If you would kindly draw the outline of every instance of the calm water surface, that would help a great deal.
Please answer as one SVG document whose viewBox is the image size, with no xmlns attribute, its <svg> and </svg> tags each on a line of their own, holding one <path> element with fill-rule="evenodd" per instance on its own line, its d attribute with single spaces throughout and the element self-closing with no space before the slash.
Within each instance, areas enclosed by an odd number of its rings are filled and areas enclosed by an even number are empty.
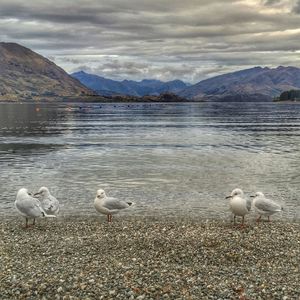
<svg viewBox="0 0 300 300">
<path fill-rule="evenodd" d="M 234 187 L 240 187 L 248 194 L 260 190 L 284 205 L 285 210 L 281 218 L 290 220 L 299 219 L 300 193 L 300 105 L 291 103 L 282 104 L 270 103 L 209 103 L 165 104 L 0 104 L 0 192 L 0 215 L 16 215 L 13 204 L 17 190 L 22 187 L 35 191 L 41 186 L 48 186 L 52 192 L 62 203 L 62 215 L 95 214 L 93 204 L 96 188 L 104 188 L 108 195 L 136 202 L 134 209 L 123 214 L 135 215 L 162 215 L 167 216 L 186 215 L 223 218 L 228 216 L 228 202 L 224 198 Z"/>
</svg>

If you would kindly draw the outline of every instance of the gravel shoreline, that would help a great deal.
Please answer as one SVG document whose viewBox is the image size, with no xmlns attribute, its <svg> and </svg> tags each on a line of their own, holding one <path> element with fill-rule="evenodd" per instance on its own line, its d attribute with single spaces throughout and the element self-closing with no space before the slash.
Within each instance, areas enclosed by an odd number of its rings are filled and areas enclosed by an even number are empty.
<svg viewBox="0 0 300 300">
<path fill-rule="evenodd" d="M 251 224 L 241 230 L 228 222 L 217 220 L 174 219 L 132 218 L 116 217 L 110 225 L 104 218 L 80 218 L 74 218 L 51 220 L 47 219 L 39 220 L 35 228 L 25 229 L 20 226 L 24 225 L 22 218 L 3 218 L 0 223 L 0 299 L 164 299 L 300 299 L 300 224 L 276 221 L 269 223 Z"/>
</svg>

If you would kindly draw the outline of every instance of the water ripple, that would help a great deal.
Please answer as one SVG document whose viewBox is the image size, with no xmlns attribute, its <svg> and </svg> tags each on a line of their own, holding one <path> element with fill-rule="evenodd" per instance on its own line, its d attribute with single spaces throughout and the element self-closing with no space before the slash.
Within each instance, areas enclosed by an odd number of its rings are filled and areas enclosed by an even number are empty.
<svg viewBox="0 0 300 300">
<path fill-rule="evenodd" d="M 281 217 L 285 219 L 296 219 L 300 216 L 299 209 L 300 167 L 299 163 L 300 127 L 300 106 L 292 104 L 262 103 L 226 103 L 138 104 L 0 104 L 0 187 L 1 191 L 0 214 L 15 214 L 13 203 L 17 189 L 24 186 L 34 190 L 43 185 L 47 185 L 62 202 L 62 215 L 79 214 L 94 214 L 93 201 L 95 190 L 99 187 L 105 188 L 109 195 L 133 201 L 137 203 L 132 213 L 138 215 L 174 215 L 187 214 L 203 217 L 229 218 L 228 205 L 224 198 L 233 187 L 240 186 L 248 194 L 261 190 L 285 206 L 285 211 Z"/>
</svg>

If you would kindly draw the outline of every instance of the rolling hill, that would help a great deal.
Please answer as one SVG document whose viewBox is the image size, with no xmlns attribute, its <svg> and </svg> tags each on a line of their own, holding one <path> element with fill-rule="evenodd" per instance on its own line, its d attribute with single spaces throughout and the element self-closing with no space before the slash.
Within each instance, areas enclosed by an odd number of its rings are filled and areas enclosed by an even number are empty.
<svg viewBox="0 0 300 300">
<path fill-rule="evenodd" d="M 49 60 L 27 48 L 15 43 L 8 43 L 0 42 L 0 100 L 12 100 L 29 99 L 42 97 L 69 96 L 75 96 L 92 94 L 93 92 L 82 84 L 77 80 L 69 75 L 62 69 Z"/>
<path fill-rule="evenodd" d="M 195 100 L 198 99 L 214 100 L 233 101 L 271 101 L 275 96 L 279 96 L 285 90 L 300 89 L 300 69 L 295 67 L 286 67 L 280 66 L 276 68 L 257 67 L 226 74 L 204 80 L 179 92 L 180 96 Z"/>
</svg>

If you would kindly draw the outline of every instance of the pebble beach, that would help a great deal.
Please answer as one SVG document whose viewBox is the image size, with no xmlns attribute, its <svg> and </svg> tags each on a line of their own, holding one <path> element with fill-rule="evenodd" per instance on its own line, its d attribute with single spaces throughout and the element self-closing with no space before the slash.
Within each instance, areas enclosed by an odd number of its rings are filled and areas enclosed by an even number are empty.
<svg viewBox="0 0 300 300">
<path fill-rule="evenodd" d="M 24 223 L 22 218 L 3 218 L 0 223 L 0 299 L 160 299 L 300 299 L 300 223 L 285 223 L 280 221 L 255 223 L 250 221 L 245 228 L 238 228 L 226 220 L 170 219 L 143 217 L 136 218 L 116 217 L 112 223 L 107 223 L 104 218 L 77 218 L 42 219 L 38 221 L 36 226 L 28 229 L 23 228 Z"/>
</svg>

